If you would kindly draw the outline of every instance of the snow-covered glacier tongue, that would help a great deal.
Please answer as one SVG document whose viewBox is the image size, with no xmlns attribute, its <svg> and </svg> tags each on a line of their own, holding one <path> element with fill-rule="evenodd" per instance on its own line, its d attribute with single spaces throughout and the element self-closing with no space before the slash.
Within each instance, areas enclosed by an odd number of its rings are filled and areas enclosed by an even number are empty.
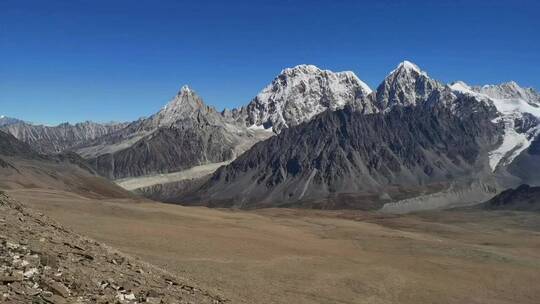
<svg viewBox="0 0 540 304">
<path fill-rule="evenodd" d="M 531 88 L 523 88 L 513 81 L 497 85 L 470 86 L 460 80 L 450 85 L 451 89 L 457 93 L 471 95 L 479 99 L 493 104 L 499 113 L 499 116 L 493 122 L 502 122 L 504 125 L 504 136 L 501 145 L 489 153 L 489 161 L 491 169 L 494 171 L 499 167 L 504 167 L 510 164 L 519 155 L 529 147 L 534 140 L 540 133 L 540 94 Z"/>
</svg>

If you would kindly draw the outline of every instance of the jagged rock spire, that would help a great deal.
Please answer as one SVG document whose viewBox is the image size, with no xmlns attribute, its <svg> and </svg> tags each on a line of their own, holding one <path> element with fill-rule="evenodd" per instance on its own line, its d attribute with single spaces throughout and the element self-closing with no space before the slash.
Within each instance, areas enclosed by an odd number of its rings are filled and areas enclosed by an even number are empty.
<svg viewBox="0 0 540 304">
<path fill-rule="evenodd" d="M 435 80 L 431 79 L 428 75 L 415 64 L 409 61 L 403 61 L 391 72 L 379 86 L 376 93 L 376 105 L 379 110 L 385 111 L 396 105 L 405 106 L 415 105 L 419 102 L 427 100 L 432 91 L 443 88 L 443 85 Z"/>
</svg>

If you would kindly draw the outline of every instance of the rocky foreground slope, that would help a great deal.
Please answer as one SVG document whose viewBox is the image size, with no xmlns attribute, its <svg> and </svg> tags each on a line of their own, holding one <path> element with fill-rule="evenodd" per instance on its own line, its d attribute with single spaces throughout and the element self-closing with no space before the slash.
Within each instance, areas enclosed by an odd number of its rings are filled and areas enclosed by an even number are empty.
<svg viewBox="0 0 540 304">
<path fill-rule="evenodd" d="M 65 228 L 43 215 L 26 208 L 3 193 L 0 193 L 0 302 L 7 303 L 61 304 L 70 303 L 223 303 L 227 301 L 195 287 L 181 279 L 152 266 L 118 252 L 104 245 L 78 235 Z"/>
</svg>

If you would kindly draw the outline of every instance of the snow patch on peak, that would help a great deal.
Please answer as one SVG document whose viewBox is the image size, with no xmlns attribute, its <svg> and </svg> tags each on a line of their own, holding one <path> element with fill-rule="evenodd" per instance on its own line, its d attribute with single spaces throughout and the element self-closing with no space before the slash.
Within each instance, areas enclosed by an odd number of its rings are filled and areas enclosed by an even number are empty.
<svg viewBox="0 0 540 304">
<path fill-rule="evenodd" d="M 179 94 L 184 93 L 191 93 L 192 91 L 192 89 L 186 84 L 182 86 L 179 92 Z"/>
<path fill-rule="evenodd" d="M 474 91 L 473 90 L 471 86 L 462 81 L 456 81 L 449 85 L 450 89 L 458 93 L 465 94 L 481 98 L 481 99 L 485 99 L 487 97 Z"/>
<path fill-rule="evenodd" d="M 293 72 L 310 73 L 315 73 L 322 72 L 322 70 L 316 66 L 315 65 L 305 64 L 301 64 L 290 68 L 286 68 L 283 70 L 282 70 L 281 74 L 289 74 Z"/>
<path fill-rule="evenodd" d="M 328 70 L 323 70 L 313 65 L 304 65 L 285 69 L 248 104 L 242 111 L 245 116 L 247 126 L 256 125 L 263 125 L 267 128 L 271 128 L 277 133 L 286 128 L 308 121 L 314 116 L 328 109 L 335 110 L 343 107 L 347 104 L 352 104 L 356 101 L 365 99 L 372 91 L 366 83 L 362 82 L 352 71 L 340 72 L 335 72 Z M 367 104 L 365 112 L 373 112 L 372 105 Z M 365 103 L 359 102 L 363 107 Z"/>
<path fill-rule="evenodd" d="M 516 127 L 516 122 L 525 120 L 527 115 L 531 115 L 535 117 L 540 121 L 540 107 L 537 95 L 534 91 L 526 91 L 513 81 L 497 85 L 469 86 L 462 82 L 458 81 L 448 86 L 455 92 L 468 95 L 492 104 L 497 110 L 500 116 L 493 122 L 504 123 L 504 129 L 503 141 L 501 145 L 489 153 L 489 164 L 494 172 L 498 166 L 505 166 L 509 164 L 522 152 L 528 148 L 540 130 L 540 123 L 524 132 Z"/>
<path fill-rule="evenodd" d="M 451 88 L 455 90 L 471 91 L 471 87 L 466 83 L 462 81 L 455 81 L 450 85 L 450 89 Z"/>
<path fill-rule="evenodd" d="M 396 68 L 397 69 L 392 70 L 389 74 L 390 75 L 394 74 L 400 71 L 413 71 L 417 73 L 422 75 L 427 76 L 427 73 L 421 70 L 418 65 L 415 64 L 407 60 L 405 60 L 399 64 Z"/>
</svg>

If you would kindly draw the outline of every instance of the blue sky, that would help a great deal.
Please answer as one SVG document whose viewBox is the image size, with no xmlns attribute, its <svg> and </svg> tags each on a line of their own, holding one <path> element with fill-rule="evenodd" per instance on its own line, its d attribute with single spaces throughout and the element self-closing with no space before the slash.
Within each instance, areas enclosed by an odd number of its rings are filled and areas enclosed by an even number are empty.
<svg viewBox="0 0 540 304">
<path fill-rule="evenodd" d="M 60 122 L 130 120 L 153 113 L 165 104 L 183 84 L 188 84 L 202 96 L 205 101 L 219 109 L 245 104 L 284 68 L 305 63 L 336 71 L 351 70 L 372 87 L 376 87 L 391 69 L 404 59 L 413 61 L 435 78 L 447 82 L 460 79 L 472 84 L 496 83 L 513 80 L 525 86 L 540 87 L 540 1 L 303 1 L 112 1 L 53 1 L 1 0 L 0 5 L 0 113 L 39 123 L 55 124 Z"/>
</svg>

